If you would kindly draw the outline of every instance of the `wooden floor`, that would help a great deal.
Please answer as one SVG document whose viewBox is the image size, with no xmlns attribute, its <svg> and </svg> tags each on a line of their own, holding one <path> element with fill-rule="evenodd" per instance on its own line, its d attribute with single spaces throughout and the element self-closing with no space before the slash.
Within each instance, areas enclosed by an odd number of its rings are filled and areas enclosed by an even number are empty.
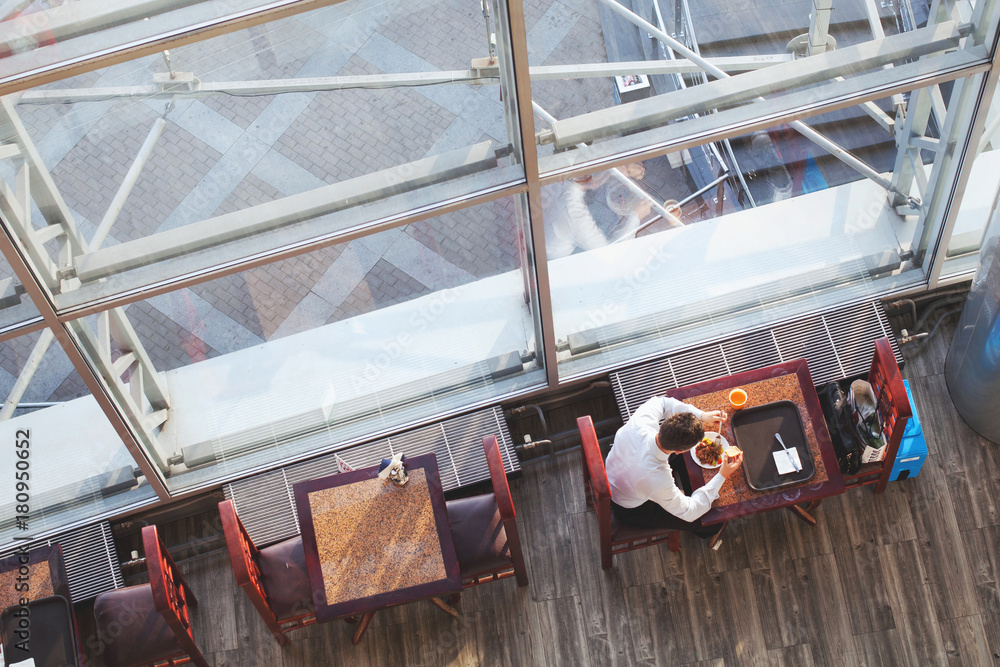
<svg viewBox="0 0 1000 667">
<path fill-rule="evenodd" d="M 812 528 L 782 510 L 732 523 L 720 551 L 712 552 L 699 539 L 685 536 L 680 555 L 659 546 L 616 557 L 613 570 L 601 572 L 596 544 L 596 521 L 584 508 L 578 449 L 527 465 L 514 491 L 531 584 L 518 589 L 512 579 L 465 592 L 458 621 L 425 602 L 379 613 L 359 647 L 350 645 L 352 627 L 337 621 L 297 632 L 290 648 L 278 648 L 244 594 L 235 586 L 225 552 L 212 554 L 182 565 L 202 602 L 194 618 L 195 635 L 211 663 L 219 667 L 343 665 L 776 665 L 804 667 L 811 665 L 992 665 L 1000 662 L 1000 447 L 978 437 L 960 420 L 949 399 L 942 373 L 948 334 L 942 334 L 920 355 L 911 354 L 903 373 L 910 380 L 931 455 L 917 478 L 891 484 L 886 494 L 876 497 L 869 486 L 826 501 L 817 512 L 820 524 Z M 92 655 L 98 643 L 81 628 Z"/>
</svg>

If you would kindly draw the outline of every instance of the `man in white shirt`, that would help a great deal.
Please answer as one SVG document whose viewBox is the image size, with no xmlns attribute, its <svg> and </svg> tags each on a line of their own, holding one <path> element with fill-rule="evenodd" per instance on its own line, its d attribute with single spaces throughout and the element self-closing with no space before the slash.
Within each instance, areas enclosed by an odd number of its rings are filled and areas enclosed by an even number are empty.
<svg viewBox="0 0 1000 667">
<path fill-rule="evenodd" d="M 584 251 L 602 247 L 634 233 L 643 217 L 649 215 L 651 208 L 649 201 L 631 197 L 636 200 L 619 224 L 608 230 L 611 236 L 606 234 L 595 219 L 586 200 L 587 192 L 602 187 L 610 178 L 610 172 L 601 172 L 597 174 L 570 180 L 562 184 L 549 186 L 543 189 L 543 214 L 545 229 L 547 259 L 551 260 L 571 255 L 579 249 Z"/>
<path fill-rule="evenodd" d="M 727 416 L 721 411 L 706 412 L 675 399 L 655 396 L 639 407 L 616 435 L 614 444 L 605 462 L 612 498 L 612 511 L 620 522 L 635 526 L 687 530 L 707 538 L 719 533 L 721 526 L 703 527 L 698 519 L 708 511 L 724 483 L 741 466 L 742 454 L 732 459 L 725 457 L 718 475 L 688 496 L 675 482 L 672 470 L 687 480 L 683 462 L 679 456 L 670 457 L 688 450 L 704 437 L 705 428 L 722 421 Z"/>
</svg>

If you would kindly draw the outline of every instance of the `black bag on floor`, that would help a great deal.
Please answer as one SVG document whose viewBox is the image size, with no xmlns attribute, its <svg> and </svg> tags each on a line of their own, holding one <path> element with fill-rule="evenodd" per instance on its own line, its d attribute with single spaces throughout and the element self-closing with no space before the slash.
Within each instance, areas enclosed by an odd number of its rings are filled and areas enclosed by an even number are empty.
<svg viewBox="0 0 1000 667">
<path fill-rule="evenodd" d="M 829 382 L 817 388 L 821 406 L 841 472 L 849 475 L 856 474 L 860 468 L 863 444 L 857 434 L 852 417 L 852 410 L 846 395 L 842 390 L 837 382 Z"/>
</svg>

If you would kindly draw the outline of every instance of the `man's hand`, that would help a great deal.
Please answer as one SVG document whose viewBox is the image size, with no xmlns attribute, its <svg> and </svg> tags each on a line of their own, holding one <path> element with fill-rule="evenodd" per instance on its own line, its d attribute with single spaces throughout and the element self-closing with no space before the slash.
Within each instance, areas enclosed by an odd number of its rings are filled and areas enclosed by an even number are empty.
<svg viewBox="0 0 1000 667">
<path fill-rule="evenodd" d="M 740 469 L 743 458 L 742 450 L 739 454 L 732 458 L 725 454 L 723 456 L 723 462 L 720 469 L 720 473 L 727 481 L 733 473 Z"/>
<path fill-rule="evenodd" d="M 720 427 L 727 417 L 726 413 L 720 410 L 714 410 L 712 411 L 704 412 L 703 415 L 702 420 L 705 430 L 710 430 L 720 432 Z"/>
</svg>

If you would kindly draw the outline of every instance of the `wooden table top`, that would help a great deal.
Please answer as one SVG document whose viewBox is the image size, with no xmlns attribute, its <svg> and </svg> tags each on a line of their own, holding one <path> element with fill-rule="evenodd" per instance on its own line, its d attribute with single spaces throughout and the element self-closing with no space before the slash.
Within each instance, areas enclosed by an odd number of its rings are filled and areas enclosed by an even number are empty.
<svg viewBox="0 0 1000 667">
<path fill-rule="evenodd" d="M 737 386 L 745 388 L 748 394 L 747 408 L 781 400 L 789 400 L 796 404 L 816 467 L 815 475 L 805 482 L 762 492 L 751 489 L 742 470 L 732 476 L 723 486 L 711 510 L 701 518 L 702 524 L 713 524 L 764 511 L 817 500 L 844 492 L 844 484 L 816 392 L 805 359 L 799 359 L 763 368 L 735 374 L 668 391 L 667 395 L 691 404 L 703 410 L 723 409 L 732 416 L 733 410 L 728 401 L 728 391 Z M 717 474 L 719 470 L 701 468 L 686 452 L 684 461 L 693 489 L 700 488 Z M 735 442 L 730 419 L 722 427 L 722 435 L 731 442 Z"/>
<path fill-rule="evenodd" d="M 407 457 L 404 463 L 410 480 L 403 488 L 377 478 L 377 466 L 294 484 L 293 490 L 301 526 L 307 569 L 312 586 L 317 619 L 321 621 L 371 611 L 395 604 L 461 591 L 461 579 L 452 539 L 435 454 Z"/>
</svg>

